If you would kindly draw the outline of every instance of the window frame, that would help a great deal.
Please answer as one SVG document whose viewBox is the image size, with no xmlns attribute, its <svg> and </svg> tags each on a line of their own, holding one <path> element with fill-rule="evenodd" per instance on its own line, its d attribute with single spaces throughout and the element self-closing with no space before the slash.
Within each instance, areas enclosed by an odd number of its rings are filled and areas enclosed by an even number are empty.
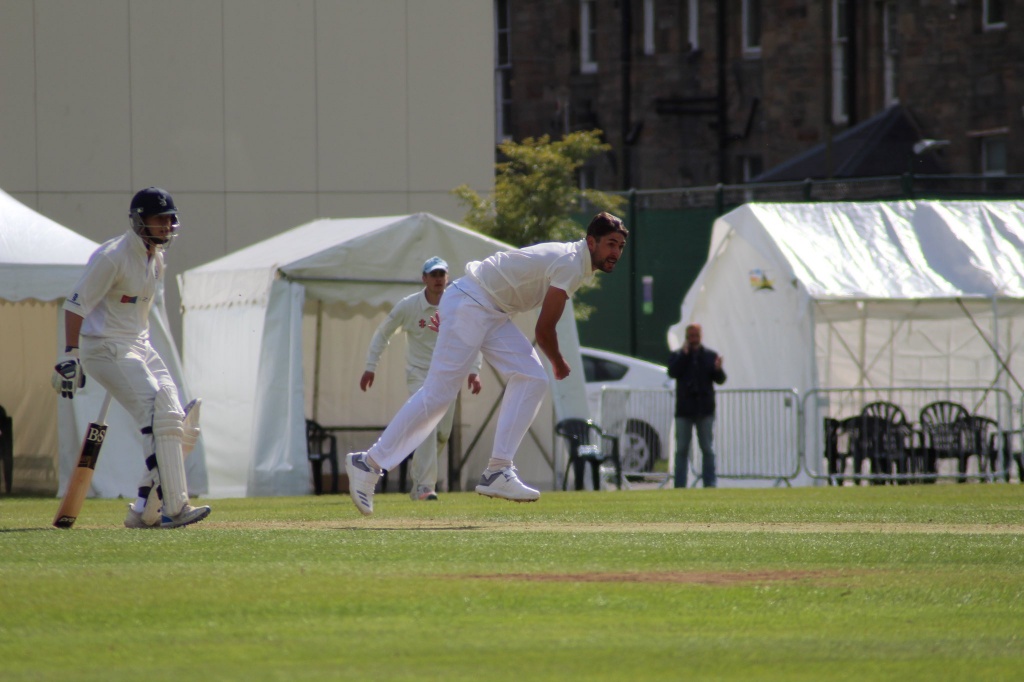
<svg viewBox="0 0 1024 682">
<path fill-rule="evenodd" d="M 1003 30 L 1007 29 L 1006 16 L 1007 9 L 1005 0 L 983 0 L 982 7 L 982 23 L 983 29 L 987 31 L 994 30 Z M 994 3 L 998 3 L 1002 16 L 1002 20 L 991 21 L 992 9 Z"/>
<path fill-rule="evenodd" d="M 743 0 L 741 13 L 742 25 L 741 29 L 742 37 L 742 47 L 743 55 L 748 58 L 760 58 L 762 51 L 762 11 L 761 0 Z M 753 33 L 755 26 L 752 22 L 756 19 L 756 45 L 753 41 Z"/>
<path fill-rule="evenodd" d="M 656 54 L 655 22 L 656 18 L 656 9 L 655 4 L 656 0 L 643 0 L 643 54 L 649 56 Z"/>
<path fill-rule="evenodd" d="M 579 46 L 580 72 L 586 74 L 598 73 L 598 64 L 596 58 L 596 0 L 580 0 L 580 41 Z"/>
<path fill-rule="evenodd" d="M 690 52 L 700 49 L 699 32 L 699 0 L 688 0 L 688 25 L 687 29 Z"/>
<path fill-rule="evenodd" d="M 850 104 L 847 100 L 849 27 L 840 21 L 845 21 L 845 3 L 856 0 L 831 0 L 832 8 L 832 80 L 831 86 L 832 92 L 832 123 L 838 125 L 846 125 L 849 121 L 849 108 Z"/>
</svg>

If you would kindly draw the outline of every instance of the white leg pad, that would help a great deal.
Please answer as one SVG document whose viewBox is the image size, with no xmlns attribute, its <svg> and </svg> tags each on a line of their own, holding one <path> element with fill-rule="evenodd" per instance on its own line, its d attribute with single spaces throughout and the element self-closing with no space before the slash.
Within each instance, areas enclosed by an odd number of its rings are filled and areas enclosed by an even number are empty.
<svg viewBox="0 0 1024 682">
<path fill-rule="evenodd" d="M 185 461 L 194 448 L 200 433 L 199 421 L 200 417 L 201 399 L 193 399 L 185 408 L 185 417 L 182 423 L 183 434 L 182 441 L 182 452 Z M 161 481 L 158 468 L 147 473 L 150 478 L 148 482 L 151 488 L 142 517 L 144 522 L 148 525 L 153 525 L 159 521 L 162 512 L 159 488 Z"/>
<path fill-rule="evenodd" d="M 176 392 L 166 387 L 161 387 L 157 393 L 154 408 L 153 430 L 160 483 L 163 495 L 163 516 L 176 516 L 188 502 L 187 484 L 185 474 L 182 444 L 184 434 L 183 423 L 184 416 L 178 403 Z"/>
</svg>

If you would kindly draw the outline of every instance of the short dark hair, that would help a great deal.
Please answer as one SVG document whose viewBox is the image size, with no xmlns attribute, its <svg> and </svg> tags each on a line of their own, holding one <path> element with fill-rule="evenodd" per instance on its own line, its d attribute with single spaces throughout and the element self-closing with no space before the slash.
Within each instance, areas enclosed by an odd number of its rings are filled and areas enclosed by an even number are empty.
<svg viewBox="0 0 1024 682">
<path fill-rule="evenodd" d="M 601 212 L 594 216 L 587 229 L 587 236 L 592 236 L 598 239 L 614 232 L 621 234 L 624 238 L 628 236 L 628 231 L 624 226 L 622 220 L 614 216 L 607 212 Z"/>
</svg>

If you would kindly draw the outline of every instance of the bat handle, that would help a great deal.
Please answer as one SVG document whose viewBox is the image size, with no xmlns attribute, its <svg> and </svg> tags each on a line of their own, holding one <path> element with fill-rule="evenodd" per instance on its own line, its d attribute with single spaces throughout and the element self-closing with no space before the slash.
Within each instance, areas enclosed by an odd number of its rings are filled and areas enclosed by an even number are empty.
<svg viewBox="0 0 1024 682">
<path fill-rule="evenodd" d="M 107 415 L 110 405 L 112 397 L 110 393 L 107 392 L 103 401 L 100 412 L 97 419 L 97 423 L 101 424 L 105 423 Z"/>
</svg>

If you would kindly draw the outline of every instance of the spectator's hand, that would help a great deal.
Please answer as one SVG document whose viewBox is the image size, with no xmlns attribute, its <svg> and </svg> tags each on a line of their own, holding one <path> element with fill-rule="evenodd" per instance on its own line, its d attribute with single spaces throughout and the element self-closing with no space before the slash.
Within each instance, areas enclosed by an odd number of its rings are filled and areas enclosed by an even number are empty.
<svg viewBox="0 0 1024 682">
<path fill-rule="evenodd" d="M 722 368 L 723 361 L 723 357 L 721 356 L 716 356 L 714 364 L 714 367 L 716 371 L 720 371 Z"/>
<path fill-rule="evenodd" d="M 360 386 L 361 390 L 365 392 L 369 388 L 372 386 L 375 377 L 375 373 L 371 371 L 365 371 L 362 376 L 360 380 Z"/>
<path fill-rule="evenodd" d="M 430 322 L 427 327 L 429 329 L 435 332 L 439 332 L 440 318 L 439 311 L 435 311 L 434 315 L 430 317 Z"/>
<path fill-rule="evenodd" d="M 54 372 L 51 378 L 51 383 L 55 391 L 59 393 L 61 397 L 72 399 L 78 389 L 84 387 L 86 380 L 84 370 L 79 359 L 79 353 L 77 349 L 72 349 L 69 353 L 60 359 L 54 368 Z"/>
<path fill-rule="evenodd" d="M 479 394 L 482 389 L 482 385 L 478 375 L 476 374 L 470 374 L 468 377 L 468 387 L 473 395 Z"/>
</svg>

